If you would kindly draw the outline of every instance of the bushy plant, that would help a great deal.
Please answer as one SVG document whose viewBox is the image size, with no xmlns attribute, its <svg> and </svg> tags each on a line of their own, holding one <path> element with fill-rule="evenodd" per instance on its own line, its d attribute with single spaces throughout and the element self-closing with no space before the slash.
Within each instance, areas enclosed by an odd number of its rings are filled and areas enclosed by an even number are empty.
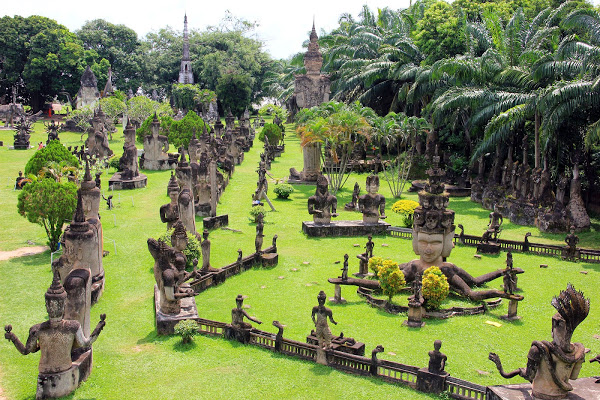
<svg viewBox="0 0 600 400">
<path fill-rule="evenodd" d="M 279 117 L 282 122 L 283 122 L 287 119 L 288 113 L 286 109 L 271 103 L 269 103 L 264 105 L 260 108 L 258 112 L 259 116 L 264 117 L 268 115 L 275 117 L 275 116 Z"/>
<path fill-rule="evenodd" d="M 436 309 L 440 307 L 441 303 L 445 300 L 449 293 L 449 285 L 446 277 L 437 266 L 431 266 L 424 271 L 422 278 L 422 293 L 425 300 L 425 307 L 428 309 Z"/>
<path fill-rule="evenodd" d="M 280 127 L 274 124 L 269 123 L 264 125 L 259 135 L 259 140 L 266 143 L 267 139 L 269 144 L 274 145 L 278 144 L 282 137 L 282 133 Z"/>
<path fill-rule="evenodd" d="M 198 334 L 199 327 L 198 323 L 194 320 L 184 320 L 177 323 L 174 327 L 174 333 L 181 336 L 183 344 L 189 343 L 194 339 L 192 338 Z"/>
<path fill-rule="evenodd" d="M 371 258 L 370 258 L 368 262 L 368 267 L 370 271 L 374 274 L 375 278 L 377 278 L 379 273 L 379 269 L 383 264 L 383 258 L 381 257 L 376 256 Z"/>
<path fill-rule="evenodd" d="M 273 190 L 277 197 L 282 199 L 286 199 L 288 198 L 290 194 L 294 192 L 294 189 L 292 185 L 285 183 L 279 183 L 281 184 L 276 184 Z"/>
<path fill-rule="evenodd" d="M 266 217 L 266 212 L 263 206 L 257 205 L 259 206 L 253 206 L 250 210 L 249 215 L 250 215 L 249 219 L 253 222 L 257 222 L 259 217 L 258 216 L 262 214 L 264 221 L 265 215 Z"/>
<path fill-rule="evenodd" d="M 194 234 L 190 232 L 187 232 L 188 242 L 186 247 L 183 252 L 187 259 L 186 268 L 189 269 L 193 268 L 193 260 L 196 259 L 201 260 L 201 250 L 200 243 Z M 171 240 L 171 236 L 174 230 L 175 229 L 170 229 L 160 236 L 158 240 L 161 240 L 170 245 L 172 245 Z"/>
<path fill-rule="evenodd" d="M 413 223 L 413 219 L 414 211 L 419 205 L 419 203 L 412 200 L 399 200 L 392 205 L 392 211 L 403 216 L 403 226 L 408 228 L 412 227 Z"/>
<path fill-rule="evenodd" d="M 94 110 L 89 106 L 85 106 L 87 107 L 82 107 L 78 109 L 72 110 L 68 113 L 66 118 L 74 121 L 75 125 L 79 128 L 85 133 L 91 126 L 91 121 L 93 117 Z"/>
<path fill-rule="evenodd" d="M 400 292 L 406 283 L 404 275 L 400 270 L 397 263 L 390 259 L 385 259 L 379 267 L 377 276 L 382 290 L 383 294 L 388 296 L 390 302 L 392 301 L 392 297 Z"/>
<path fill-rule="evenodd" d="M 18 197 L 17 209 L 20 215 L 28 219 L 28 221 L 42 226 L 45 230 L 48 238 L 48 244 L 52 252 L 56 251 L 58 247 L 63 225 L 67 221 L 72 219 L 77 203 L 77 187 L 74 183 L 70 182 L 61 183 L 53 179 L 45 178 L 47 179 L 40 179 L 24 186 Z"/>
<path fill-rule="evenodd" d="M 49 142 L 47 146 L 39 150 L 30 158 L 25 167 L 24 175 L 38 175 L 40 171 L 51 163 L 56 163 L 66 167 L 69 166 L 78 167 L 79 162 L 75 156 L 62 144 L 57 139 Z"/>
</svg>

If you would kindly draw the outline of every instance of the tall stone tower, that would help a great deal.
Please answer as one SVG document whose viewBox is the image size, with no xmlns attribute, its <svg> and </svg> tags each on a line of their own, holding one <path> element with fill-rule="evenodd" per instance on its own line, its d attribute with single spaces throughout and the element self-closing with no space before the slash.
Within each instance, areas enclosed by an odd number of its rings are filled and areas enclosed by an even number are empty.
<svg viewBox="0 0 600 400">
<path fill-rule="evenodd" d="M 187 14 L 185 14 L 184 19 L 184 27 L 183 36 L 184 34 L 183 52 L 180 70 L 178 82 L 182 84 L 193 84 L 194 80 L 192 70 L 189 48 L 189 42 L 187 22 Z"/>
</svg>

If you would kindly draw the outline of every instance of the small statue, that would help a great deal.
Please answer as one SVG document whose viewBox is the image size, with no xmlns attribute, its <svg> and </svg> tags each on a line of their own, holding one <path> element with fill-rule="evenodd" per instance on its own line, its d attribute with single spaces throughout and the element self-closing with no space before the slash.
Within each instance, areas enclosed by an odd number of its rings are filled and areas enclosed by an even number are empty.
<svg viewBox="0 0 600 400">
<path fill-rule="evenodd" d="M 411 284 L 411 289 L 413 294 L 408 298 L 410 307 L 420 307 L 424 305 L 425 300 L 422 294 L 422 276 L 420 275 L 415 277 Z"/>
<path fill-rule="evenodd" d="M 318 300 L 318 306 L 313 307 L 311 317 L 316 328 L 315 335 L 318 341 L 317 358 L 316 362 L 327 366 L 327 362 L 324 350 L 329 349 L 333 337 L 327 322 L 328 317 L 333 324 L 337 325 L 337 322 L 333 318 L 331 309 L 324 306 L 327 297 L 324 291 L 320 291 L 317 298 Z"/>
<path fill-rule="evenodd" d="M 367 260 L 367 261 L 371 258 L 373 257 L 374 243 L 372 240 L 372 235 L 368 235 L 368 240 L 365 246 L 365 256 Z"/>
<path fill-rule="evenodd" d="M 309 197 L 308 202 L 308 210 L 309 214 L 313 215 L 313 221 L 318 224 L 329 224 L 332 217 L 337 217 L 337 198 L 328 192 L 328 179 L 322 175 L 320 175 L 317 180 L 315 195 Z"/>
<path fill-rule="evenodd" d="M 179 188 L 177 181 L 175 177 L 171 171 L 171 178 L 168 185 L 167 191 L 171 202 L 160 207 L 160 217 L 162 222 L 167 224 L 167 230 L 171 229 L 175 223 L 175 222 L 179 220 L 179 210 L 178 206 Z"/>
<path fill-rule="evenodd" d="M 575 235 L 575 227 L 571 225 L 570 229 L 570 233 L 566 236 L 565 241 L 567 245 L 565 258 L 568 260 L 575 260 L 577 257 L 577 244 L 579 243 L 579 239 L 577 235 Z"/>
<path fill-rule="evenodd" d="M 442 340 L 434 340 L 434 350 L 429 352 L 429 357 L 428 372 L 436 374 L 445 374 L 445 365 L 447 360 L 447 356 L 443 353 L 440 350 L 442 344 Z"/>
<path fill-rule="evenodd" d="M 580 343 L 571 343 L 572 334 L 576 328 L 587 316 L 589 312 L 589 300 L 584 297 L 583 293 L 576 291 L 570 283 L 565 290 L 560 292 L 559 296 L 552 299 L 551 304 L 558 311 L 552 318 L 552 342 L 544 341 L 533 341 L 529 351 L 527 366 L 507 373 L 503 369 L 499 356 L 494 353 L 489 353 L 489 359 L 495 363 L 500 374 L 505 378 L 509 379 L 518 375 L 532 383 L 532 397 L 544 399 L 555 399 L 566 398 L 568 393 L 574 389 L 568 380 L 577 378 L 585 358 L 585 347 Z"/>
<path fill-rule="evenodd" d="M 388 217 L 385 214 L 385 197 L 378 193 L 379 187 L 379 177 L 376 175 L 369 175 L 366 179 L 366 186 L 367 194 L 359 197 L 358 204 L 359 211 L 363 213 L 363 223 L 378 223 L 379 219 L 384 219 Z"/>
<path fill-rule="evenodd" d="M 95 180 L 96 186 L 97 188 L 101 189 L 101 180 L 100 176 L 102 175 L 102 172 L 96 172 L 95 176 Z"/>
<path fill-rule="evenodd" d="M 202 235 L 203 239 L 201 244 L 202 262 L 202 272 L 208 272 L 214 269 L 210 266 L 210 253 L 211 243 L 208 238 L 209 234 L 209 230 L 204 230 Z"/>
<path fill-rule="evenodd" d="M 24 172 L 20 171 L 18 172 L 18 176 L 15 181 L 15 190 L 21 190 L 27 183 L 31 183 L 31 180 L 28 178 L 23 177 L 23 173 Z"/>
<path fill-rule="evenodd" d="M 5 338 L 13 343 L 19 352 L 24 355 L 41 351 L 41 356 L 39 364 L 39 374 L 36 398 L 59 397 L 67 395 L 76 389 L 79 383 L 78 379 L 72 382 L 73 369 L 72 354 L 74 348 L 88 348 L 95 342 L 105 325 L 106 314 L 100 314 L 100 321 L 90 336 L 86 337 L 79 322 L 75 320 L 64 320 L 65 306 L 67 294 L 60 282 L 58 271 L 54 270 L 53 282 L 45 295 L 45 302 L 49 320 L 31 327 L 29 331 L 29 335 L 25 346 L 12 331 L 12 325 L 5 325 Z M 62 384 L 51 388 L 50 382 Z M 70 377 L 71 385 L 66 384 Z"/>
<path fill-rule="evenodd" d="M 507 258 L 506 262 L 507 266 L 503 273 L 503 279 L 504 291 L 508 294 L 512 295 L 517 289 L 517 277 L 516 272 L 513 267 L 513 260 L 512 253 L 509 251 L 507 254 Z"/>
<path fill-rule="evenodd" d="M 263 218 L 263 214 L 259 213 L 257 216 L 256 232 L 255 243 L 255 251 L 257 255 L 263 254 L 262 253 L 262 248 L 264 235 L 263 232 L 264 227 Z"/>
<path fill-rule="evenodd" d="M 487 232 L 489 232 L 488 236 L 493 236 L 493 240 L 497 240 L 498 235 L 501 229 L 501 226 L 503 222 L 503 217 L 501 213 L 497 211 L 497 205 L 494 205 L 494 209 L 489 215 L 489 219 L 488 228 Z"/>
<path fill-rule="evenodd" d="M 344 255 L 344 259 L 343 268 L 341 269 L 342 273 L 341 279 L 345 281 L 346 280 L 348 279 L 348 255 L 347 253 Z"/>
<path fill-rule="evenodd" d="M 345 206 L 345 210 L 350 211 L 357 211 L 358 209 L 358 200 L 360 192 L 360 187 L 357 181 L 355 184 L 353 190 L 351 202 L 347 203 Z"/>
<path fill-rule="evenodd" d="M 236 298 L 236 308 L 232 309 L 232 321 L 231 325 L 236 329 L 240 329 L 247 330 L 252 329 L 252 325 L 243 321 L 244 317 L 253 322 L 259 324 L 263 324 L 260 320 L 249 315 L 242 307 L 244 299 L 243 295 L 239 294 Z"/>
<path fill-rule="evenodd" d="M 113 195 L 109 195 L 108 198 L 103 195 L 102 194 L 102 198 L 106 201 L 108 210 L 112 210 L 114 207 L 114 205 L 112 201 Z"/>
</svg>

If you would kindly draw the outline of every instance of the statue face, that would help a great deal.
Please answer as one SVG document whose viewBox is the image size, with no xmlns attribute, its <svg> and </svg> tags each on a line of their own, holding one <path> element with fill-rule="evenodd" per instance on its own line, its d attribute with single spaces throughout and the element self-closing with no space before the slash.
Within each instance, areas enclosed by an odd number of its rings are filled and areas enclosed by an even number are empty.
<svg viewBox="0 0 600 400">
<path fill-rule="evenodd" d="M 438 260 L 441 256 L 443 248 L 443 234 L 429 234 L 421 232 L 418 236 L 418 244 L 417 249 L 420 256 L 421 260 L 427 263 L 432 263 Z"/>
<path fill-rule="evenodd" d="M 322 195 L 325 195 L 327 192 L 327 185 L 317 185 L 317 192 Z"/>
<path fill-rule="evenodd" d="M 570 351 L 571 338 L 572 334 L 568 331 L 565 320 L 558 314 L 555 314 L 552 319 L 552 334 L 553 342 L 557 344 L 559 347 L 565 351 Z"/>
<path fill-rule="evenodd" d="M 377 194 L 379 189 L 379 185 L 375 183 L 371 182 L 366 188 L 367 192 L 372 195 L 373 195 Z"/>
<path fill-rule="evenodd" d="M 425 220 L 425 224 L 428 229 L 435 229 L 438 223 L 439 219 L 439 214 L 436 212 L 431 212 L 431 211 L 427 213 Z"/>
<path fill-rule="evenodd" d="M 177 250 L 182 251 L 186 248 L 187 244 L 187 238 L 172 238 L 172 244 Z"/>
</svg>

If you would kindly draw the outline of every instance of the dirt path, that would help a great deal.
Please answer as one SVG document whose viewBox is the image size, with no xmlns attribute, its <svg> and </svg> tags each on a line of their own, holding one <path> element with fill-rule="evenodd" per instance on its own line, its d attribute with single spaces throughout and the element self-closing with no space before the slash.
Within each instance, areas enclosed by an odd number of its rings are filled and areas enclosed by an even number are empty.
<svg viewBox="0 0 600 400">
<path fill-rule="evenodd" d="M 30 247 L 25 247 L 21 248 L 11 251 L 0 251 L 0 261 L 4 261 L 10 259 L 10 258 L 27 256 L 39 254 L 44 252 L 50 248 L 46 246 L 32 246 Z M 2 400 L 2 397 L 0 397 L 0 400 Z M 1 396 L 1 390 L 0 393 Z"/>
</svg>

